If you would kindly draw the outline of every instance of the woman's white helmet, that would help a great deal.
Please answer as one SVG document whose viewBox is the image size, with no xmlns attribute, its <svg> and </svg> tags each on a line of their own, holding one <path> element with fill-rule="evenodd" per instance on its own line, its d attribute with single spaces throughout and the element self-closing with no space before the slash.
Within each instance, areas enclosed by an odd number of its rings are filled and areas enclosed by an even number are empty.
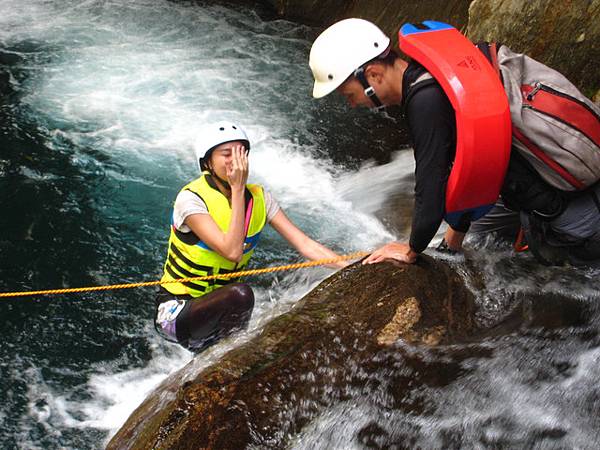
<svg viewBox="0 0 600 450">
<path fill-rule="evenodd" d="M 251 149 L 248 137 L 242 127 L 234 123 L 225 121 L 222 121 L 217 123 L 204 126 L 199 133 L 194 146 L 196 157 L 196 161 L 198 165 L 200 172 L 202 172 L 202 161 L 210 157 L 210 154 L 215 147 L 228 142 L 241 141 L 247 150 Z"/>
<path fill-rule="evenodd" d="M 318 98 L 324 97 L 336 89 L 358 68 L 367 62 L 379 56 L 387 50 L 390 44 L 390 40 L 375 24 L 363 19 L 351 18 L 337 22 L 322 32 L 314 42 L 312 46 L 309 58 L 309 64 L 315 80 L 313 91 L 313 97 Z"/>
</svg>

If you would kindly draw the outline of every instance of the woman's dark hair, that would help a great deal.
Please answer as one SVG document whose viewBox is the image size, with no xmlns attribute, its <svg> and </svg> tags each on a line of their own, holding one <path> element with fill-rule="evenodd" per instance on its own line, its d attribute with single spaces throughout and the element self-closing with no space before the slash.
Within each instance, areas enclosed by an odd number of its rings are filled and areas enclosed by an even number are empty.
<svg viewBox="0 0 600 450">
<path fill-rule="evenodd" d="M 201 170 L 202 171 L 210 171 L 209 167 L 208 166 L 208 162 L 212 153 L 212 150 L 210 150 L 203 156 L 205 157 L 200 158 L 199 162 Z"/>
</svg>

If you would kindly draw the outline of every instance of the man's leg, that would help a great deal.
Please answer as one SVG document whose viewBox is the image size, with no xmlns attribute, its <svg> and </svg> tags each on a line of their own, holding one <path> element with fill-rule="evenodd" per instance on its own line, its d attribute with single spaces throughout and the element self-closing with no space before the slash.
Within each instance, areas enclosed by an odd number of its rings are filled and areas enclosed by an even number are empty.
<svg viewBox="0 0 600 450">
<path fill-rule="evenodd" d="M 562 214 L 550 222 L 550 233 L 548 233 L 548 243 L 552 245 L 564 246 L 569 249 L 569 258 L 573 264 L 588 264 L 600 261 L 600 183 L 591 190 L 571 200 Z"/>
<path fill-rule="evenodd" d="M 481 234 L 494 233 L 506 238 L 513 239 L 516 237 L 520 227 L 519 213 L 508 209 L 504 205 L 501 199 L 499 199 L 491 210 L 484 216 L 471 224 L 469 229 L 469 233 Z"/>
</svg>

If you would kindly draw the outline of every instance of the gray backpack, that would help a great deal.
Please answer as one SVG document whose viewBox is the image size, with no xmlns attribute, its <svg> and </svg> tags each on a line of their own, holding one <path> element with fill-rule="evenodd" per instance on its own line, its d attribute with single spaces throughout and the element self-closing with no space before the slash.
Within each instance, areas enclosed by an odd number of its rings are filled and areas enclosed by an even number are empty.
<svg viewBox="0 0 600 450">
<path fill-rule="evenodd" d="M 600 108 L 583 95 L 579 91 L 566 77 L 545 65 L 523 54 L 512 52 L 507 46 L 500 46 L 496 53 L 494 44 L 478 44 L 478 46 L 500 73 L 509 100 L 513 132 L 513 147 L 519 150 L 538 172 L 550 185 L 565 191 L 577 191 L 585 189 L 600 181 Z"/>
</svg>

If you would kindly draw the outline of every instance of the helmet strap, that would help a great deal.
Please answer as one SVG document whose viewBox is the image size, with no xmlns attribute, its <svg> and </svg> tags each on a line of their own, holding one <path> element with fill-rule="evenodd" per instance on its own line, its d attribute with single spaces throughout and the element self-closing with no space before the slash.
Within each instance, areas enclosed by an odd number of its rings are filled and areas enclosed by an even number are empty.
<svg viewBox="0 0 600 450">
<path fill-rule="evenodd" d="M 210 163 L 209 163 L 207 164 L 206 165 L 206 170 L 212 179 L 215 186 L 213 186 L 223 193 L 223 194 L 227 196 L 227 193 L 222 191 L 225 189 L 227 191 L 231 191 L 231 189 L 230 185 L 228 181 L 224 180 L 217 175 L 210 165 Z"/>
<path fill-rule="evenodd" d="M 226 190 L 231 191 L 231 188 L 229 182 L 220 178 L 211 168 L 210 172 L 212 177 L 216 179 Z"/>
<path fill-rule="evenodd" d="M 218 176 L 211 166 L 210 158 L 213 148 L 206 153 L 204 157 L 204 158 L 200 160 L 205 162 L 205 164 L 204 165 L 206 169 L 214 179 L 218 180 L 218 181 L 225 189 L 230 190 L 231 190 L 229 183 Z"/>
<path fill-rule="evenodd" d="M 359 81 L 362 86 L 364 90 L 364 94 L 369 98 L 374 105 L 374 108 L 371 109 L 378 112 L 385 110 L 385 107 L 379 99 L 376 94 L 373 87 L 369 83 L 366 78 L 364 70 L 364 67 L 360 67 L 355 70 L 353 74 L 355 78 Z"/>
</svg>

